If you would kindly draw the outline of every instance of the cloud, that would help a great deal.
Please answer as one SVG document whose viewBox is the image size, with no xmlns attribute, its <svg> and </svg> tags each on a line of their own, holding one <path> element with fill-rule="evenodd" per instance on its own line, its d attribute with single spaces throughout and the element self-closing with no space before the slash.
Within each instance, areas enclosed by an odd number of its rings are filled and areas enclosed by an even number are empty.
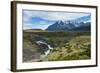
<svg viewBox="0 0 100 73">
<path fill-rule="evenodd" d="M 77 18 L 84 16 L 86 16 L 90 14 L 88 13 L 81 13 L 67 12 L 57 12 L 51 11 L 53 12 L 49 11 L 39 11 L 29 10 L 25 10 L 22 12 L 26 15 L 24 16 L 28 16 L 23 19 L 26 21 L 31 17 L 39 17 L 44 19 L 47 20 L 57 21 L 58 20 L 69 20 Z"/>
<path fill-rule="evenodd" d="M 45 25 L 49 24 L 45 21 L 39 21 L 39 24 Z"/>
<path fill-rule="evenodd" d="M 40 29 L 44 30 L 50 25 L 52 24 L 47 25 L 49 24 L 43 21 L 41 21 L 37 24 L 28 23 L 24 23 L 23 29 L 25 30 L 26 29 Z"/>
</svg>

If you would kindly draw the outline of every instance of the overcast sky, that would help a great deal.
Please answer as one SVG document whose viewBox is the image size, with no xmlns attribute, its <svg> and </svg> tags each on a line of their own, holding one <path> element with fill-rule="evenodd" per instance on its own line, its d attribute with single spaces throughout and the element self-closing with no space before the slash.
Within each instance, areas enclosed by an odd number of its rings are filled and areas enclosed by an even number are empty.
<svg viewBox="0 0 100 73">
<path fill-rule="evenodd" d="M 55 11 L 57 12 L 53 11 L 43 11 L 29 10 L 23 10 L 22 15 L 23 13 L 23 29 L 44 29 L 42 30 L 46 29 L 49 25 L 51 25 L 56 21 L 60 20 L 64 21 L 71 20 L 85 16 L 87 16 L 91 14 L 89 13 L 83 13 L 69 12 L 63 12 L 57 11 L 59 12 Z"/>
</svg>

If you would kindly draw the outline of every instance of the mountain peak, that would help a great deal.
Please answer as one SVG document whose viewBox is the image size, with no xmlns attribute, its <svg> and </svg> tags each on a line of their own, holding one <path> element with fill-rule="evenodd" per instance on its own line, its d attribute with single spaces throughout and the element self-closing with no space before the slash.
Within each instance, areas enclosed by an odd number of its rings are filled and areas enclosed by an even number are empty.
<svg viewBox="0 0 100 73">
<path fill-rule="evenodd" d="M 90 21 L 90 16 L 84 16 L 80 18 L 78 18 L 74 20 L 62 21 L 62 20 L 56 21 L 55 23 L 49 26 L 46 30 L 49 30 L 49 31 L 67 31 L 68 30 L 68 31 L 71 31 L 71 30 L 77 30 L 78 31 L 78 30 L 82 30 L 85 31 L 85 28 L 87 28 L 88 31 L 90 30 L 90 25 L 91 25 L 91 22 L 87 22 L 87 21 Z M 89 27 L 87 28 L 87 27 Z M 80 29 L 80 28 L 82 28 Z M 84 22 L 85 22 L 85 23 Z M 83 29 L 82 29 L 83 28 Z M 88 29 L 89 28 L 89 29 Z"/>
</svg>

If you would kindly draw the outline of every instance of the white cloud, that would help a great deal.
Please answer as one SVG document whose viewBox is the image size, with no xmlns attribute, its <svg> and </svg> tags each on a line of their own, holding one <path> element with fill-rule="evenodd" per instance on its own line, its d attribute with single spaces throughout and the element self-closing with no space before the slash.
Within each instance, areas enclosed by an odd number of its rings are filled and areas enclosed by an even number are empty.
<svg viewBox="0 0 100 73">
<path fill-rule="evenodd" d="M 28 23 L 24 23 L 25 26 L 32 26 L 34 24 Z"/>
<path fill-rule="evenodd" d="M 40 25 L 29 23 L 24 23 L 23 26 L 24 24 L 23 28 L 24 30 L 27 29 L 40 29 L 44 30 L 50 25 L 47 25 L 44 21 L 43 23 L 41 20 Z"/>
<path fill-rule="evenodd" d="M 43 11 L 36 11 L 24 10 L 24 14 L 27 16 L 23 19 L 26 21 L 31 17 L 38 17 L 48 20 L 56 21 L 59 20 L 68 20 L 78 18 L 80 17 L 89 15 L 89 13 L 78 13 L 64 12 L 57 12 Z"/>
<path fill-rule="evenodd" d="M 23 29 L 25 30 L 26 29 L 30 29 L 34 27 L 32 27 L 33 25 L 29 23 L 24 23 Z"/>
</svg>

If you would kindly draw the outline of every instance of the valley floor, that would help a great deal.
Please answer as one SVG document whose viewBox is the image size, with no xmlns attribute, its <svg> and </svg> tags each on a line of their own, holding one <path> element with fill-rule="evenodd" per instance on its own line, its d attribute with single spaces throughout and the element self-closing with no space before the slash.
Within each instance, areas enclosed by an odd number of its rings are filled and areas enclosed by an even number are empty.
<svg viewBox="0 0 100 73">
<path fill-rule="evenodd" d="M 77 32 L 72 31 L 66 32 L 48 32 L 50 31 L 46 32 L 48 31 L 44 32 L 46 31 L 42 32 L 44 31 L 40 32 L 29 32 L 23 31 L 23 62 L 33 62 L 48 61 L 56 61 L 71 60 L 82 60 L 91 59 L 91 43 L 90 32 L 76 31 Z M 33 41 L 33 44 L 32 41 L 40 40 L 35 38 L 37 37 L 41 39 L 44 39 L 45 43 L 46 42 L 53 47 L 53 51 L 52 49 L 48 55 L 44 57 L 42 52 L 40 49 L 40 46 L 36 45 Z"/>
</svg>

